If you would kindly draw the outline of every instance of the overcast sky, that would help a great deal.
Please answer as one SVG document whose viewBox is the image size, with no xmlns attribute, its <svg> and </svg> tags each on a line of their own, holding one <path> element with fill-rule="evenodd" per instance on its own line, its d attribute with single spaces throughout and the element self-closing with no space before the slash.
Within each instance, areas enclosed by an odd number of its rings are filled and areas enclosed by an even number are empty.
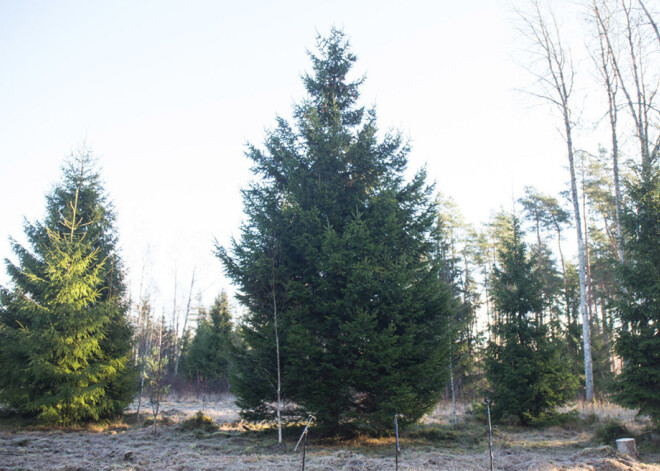
<svg viewBox="0 0 660 471">
<path fill-rule="evenodd" d="M 427 165 L 429 177 L 443 194 L 454 198 L 469 222 L 478 224 L 501 206 L 509 209 L 526 184 L 556 194 L 567 182 L 564 149 L 551 110 L 517 89 L 528 87 L 533 80 L 518 63 L 526 60 L 510 2 L 497 0 L 449 1 L 225 1 L 0 1 L 0 258 L 11 257 L 8 236 L 24 241 L 21 220 L 43 218 L 46 193 L 59 178 L 62 160 L 84 141 L 100 159 L 105 186 L 117 209 L 119 237 L 135 296 L 143 269 L 159 309 L 170 308 L 176 270 L 180 297 L 188 288 L 193 267 L 197 270 L 197 287 L 207 304 L 223 288 L 233 291 L 212 251 L 214 238 L 225 244 L 238 232 L 243 210 L 239 190 L 250 181 L 249 163 L 244 156 L 246 142 L 259 145 L 278 115 L 289 119 L 293 104 L 305 96 L 300 76 L 311 67 L 306 51 L 314 48 L 316 32 L 326 35 L 332 25 L 344 28 L 358 58 L 354 77 L 366 74 L 361 103 L 376 106 L 381 130 L 398 129 L 411 139 L 410 171 Z M 3 269 L 0 284 L 8 283 Z"/>
</svg>

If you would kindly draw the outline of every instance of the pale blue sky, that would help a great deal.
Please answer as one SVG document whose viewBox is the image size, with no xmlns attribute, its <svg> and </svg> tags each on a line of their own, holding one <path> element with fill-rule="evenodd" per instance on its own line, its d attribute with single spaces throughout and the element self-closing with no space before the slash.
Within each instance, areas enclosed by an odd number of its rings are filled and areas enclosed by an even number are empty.
<svg viewBox="0 0 660 471">
<path fill-rule="evenodd" d="M 490 0 L 466 2 L 410 1 L 287 1 L 283 2 L 161 1 L 0 1 L 0 258 L 11 256 L 7 236 L 22 240 L 22 218 L 42 218 L 45 194 L 58 177 L 63 158 L 84 140 L 101 159 L 106 187 L 116 206 L 120 239 L 135 295 L 145 254 L 148 260 L 146 271 L 159 307 L 170 308 L 176 263 L 180 296 L 186 289 L 194 266 L 206 303 L 223 287 L 231 289 L 212 253 L 214 237 L 224 243 L 237 233 L 243 211 L 239 191 L 251 179 L 244 153 L 246 141 L 259 145 L 277 115 L 290 118 L 292 104 L 304 97 L 300 75 L 311 67 L 305 51 L 314 47 L 316 30 L 325 35 L 333 24 L 344 28 L 358 57 L 356 74 L 367 73 L 361 102 L 376 105 L 381 129 L 398 128 L 412 140 L 411 170 L 426 166 L 439 191 L 454 198 L 470 222 L 485 221 L 492 210 L 511 206 L 512 196 L 528 184 L 552 193 L 563 188 L 565 154 L 549 110 L 515 89 L 530 85 L 531 79 L 514 61 L 521 46 L 509 1 Z M 8 282 L 3 269 L 0 284 Z"/>
</svg>

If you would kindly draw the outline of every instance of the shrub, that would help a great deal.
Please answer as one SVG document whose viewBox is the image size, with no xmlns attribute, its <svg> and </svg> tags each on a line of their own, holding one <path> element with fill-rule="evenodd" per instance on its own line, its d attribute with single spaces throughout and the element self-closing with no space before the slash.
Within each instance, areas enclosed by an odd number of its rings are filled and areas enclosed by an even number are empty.
<svg viewBox="0 0 660 471">
<path fill-rule="evenodd" d="M 596 428 L 595 434 L 595 438 L 598 442 L 609 445 L 614 445 L 617 439 L 627 437 L 631 437 L 631 433 L 629 429 L 618 420 L 611 420 Z"/>
<path fill-rule="evenodd" d="M 183 421 L 181 425 L 181 429 L 188 431 L 200 431 L 209 433 L 213 432 L 217 430 L 217 426 L 214 422 L 213 419 L 206 415 L 202 411 L 198 411 L 195 415 Z"/>
</svg>

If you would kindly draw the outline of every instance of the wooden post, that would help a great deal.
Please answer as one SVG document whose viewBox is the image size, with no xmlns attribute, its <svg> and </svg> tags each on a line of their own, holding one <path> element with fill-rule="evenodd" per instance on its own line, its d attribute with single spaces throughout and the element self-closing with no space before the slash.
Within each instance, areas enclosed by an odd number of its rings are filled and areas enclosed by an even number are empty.
<svg viewBox="0 0 660 471">
<path fill-rule="evenodd" d="M 399 434 L 398 431 L 398 414 L 396 413 L 394 414 L 395 436 L 395 471 L 398 471 L 398 459 L 400 452 Z"/>
<path fill-rule="evenodd" d="M 293 451 L 295 453 L 302 440 L 303 444 L 302 469 L 304 471 L 305 467 L 306 444 L 310 425 L 315 418 L 314 416 L 311 416 L 298 441 Z"/>
<path fill-rule="evenodd" d="M 493 447 L 492 434 L 492 429 L 490 411 L 490 403 L 488 398 L 486 398 L 485 401 L 487 409 L 488 426 L 489 432 L 489 439 L 490 461 L 490 471 L 494 471 Z"/>
</svg>

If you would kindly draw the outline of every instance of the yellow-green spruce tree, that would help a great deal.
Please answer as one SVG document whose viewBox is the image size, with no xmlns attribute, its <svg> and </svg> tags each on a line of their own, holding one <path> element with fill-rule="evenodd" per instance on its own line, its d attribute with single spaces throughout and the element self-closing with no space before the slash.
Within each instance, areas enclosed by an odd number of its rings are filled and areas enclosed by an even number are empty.
<svg viewBox="0 0 660 471">
<path fill-rule="evenodd" d="M 99 173 L 89 152 L 83 151 L 65 161 L 62 179 L 47 197 L 47 213 L 44 222 L 25 223 L 25 231 L 32 250 L 13 242 L 13 248 L 19 263 L 5 262 L 13 285 L 0 291 L 0 362 L 3 372 L 0 382 L 0 398 L 21 414 L 36 415 L 51 423 L 69 423 L 112 417 L 122 412 L 132 398 L 135 382 L 135 371 L 130 360 L 132 331 L 128 322 L 126 305 L 122 298 L 124 292 L 123 267 L 117 252 L 114 213 L 101 184 Z"/>
</svg>

